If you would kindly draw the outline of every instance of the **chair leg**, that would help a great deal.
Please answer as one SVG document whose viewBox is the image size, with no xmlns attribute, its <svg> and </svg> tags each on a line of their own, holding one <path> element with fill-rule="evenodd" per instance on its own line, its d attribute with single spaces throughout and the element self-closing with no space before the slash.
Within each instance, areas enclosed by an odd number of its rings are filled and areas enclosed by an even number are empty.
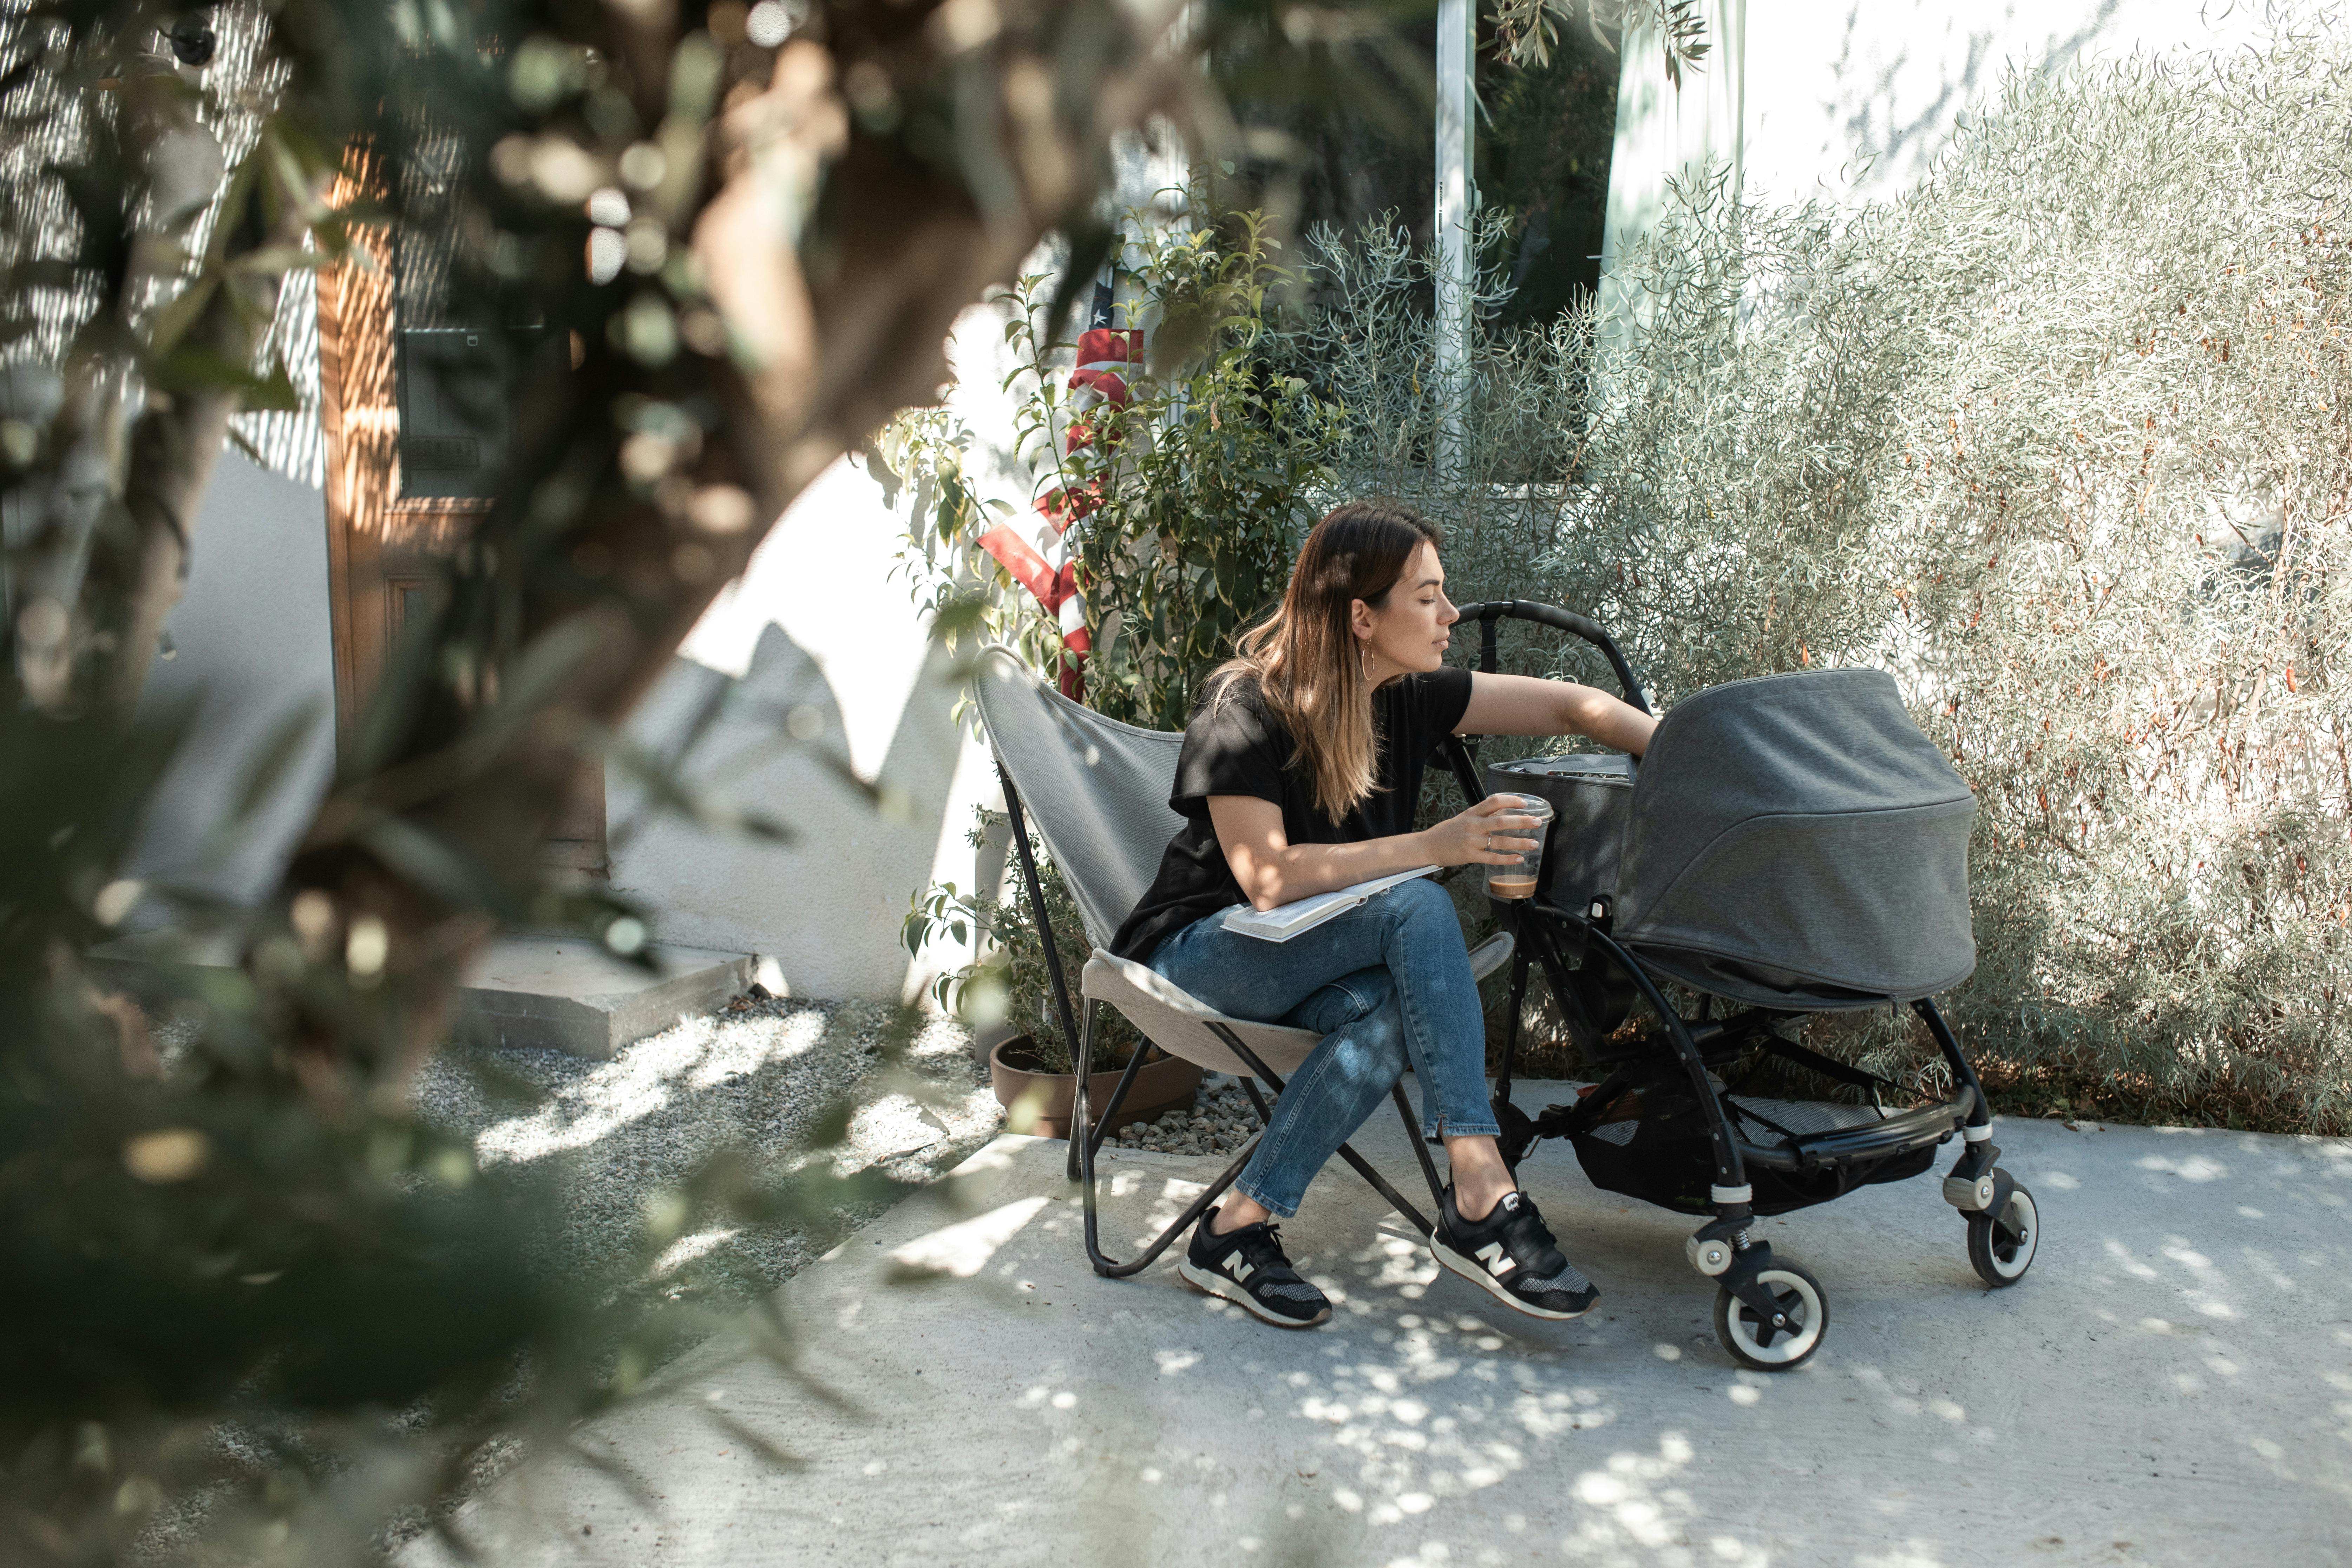
<svg viewBox="0 0 2352 1568">
<path fill-rule="evenodd" d="M 1066 1180 L 1077 1181 L 1080 1171 L 1080 1143 L 1089 1136 L 1092 1119 L 1088 1090 L 1096 1028 L 1100 1005 L 1089 998 L 1085 1005 L 1080 1042 L 1074 1058 L 1073 1100 L 1066 1165 Z M 1116 1113 L 1117 1108 L 1134 1075 L 1135 1061 L 1140 1058 L 1138 1051 L 1114 1093 L 1111 1105 L 1105 1111 L 1104 1121 Z"/>
<path fill-rule="evenodd" d="M 1130 1277 L 1151 1266 L 1177 1238 L 1185 1234 L 1232 1185 L 1254 1153 L 1259 1138 L 1254 1136 L 1234 1161 L 1174 1222 L 1151 1241 L 1140 1254 L 1124 1262 L 1108 1257 L 1099 1247 L 1098 1196 L 1093 1144 L 1074 1142 L 1083 1167 L 1080 1184 L 1084 1215 L 1083 1240 L 1091 1267 L 1098 1276 L 1116 1279 Z"/>
<path fill-rule="evenodd" d="M 1424 1216 L 1348 1144 L 1343 1143 L 1337 1152 L 1373 1189 L 1404 1216 L 1425 1237 L 1433 1234 L 1433 1223 Z"/>
<path fill-rule="evenodd" d="M 1108 1134 L 1118 1107 L 1123 1103 L 1143 1063 L 1144 1052 L 1151 1047 L 1149 1040 L 1142 1040 L 1130 1054 L 1129 1061 L 1113 1092 L 1112 1099 L 1090 1133 L 1091 1152 L 1098 1152 Z M 1087 1026 L 1089 1033 L 1094 1028 L 1094 1010 L 1099 1004 L 1090 1002 Z M 1074 1142 L 1072 1151 L 1073 1176 L 1075 1180 L 1076 1146 Z"/>
<path fill-rule="evenodd" d="M 1128 1278 L 1151 1266 L 1226 1193 L 1251 1160 L 1264 1131 L 1253 1137 L 1226 1169 L 1179 1216 L 1136 1257 L 1121 1262 L 1102 1252 L 1099 1237 L 1099 1195 L 1095 1160 L 1102 1139 L 1087 1135 L 1083 1079 L 1074 1091 L 1071 1154 L 1082 1196 L 1084 1245 L 1091 1266 L 1101 1278 Z M 1425 1236 L 1433 1234 L 1433 1225 L 1350 1146 L 1343 1142 L 1337 1152 L 1360 1176 Z M 1279 1096 L 1285 1085 L 1246 1046 L 1222 1026 L 1213 1026 L 1255 1075 L 1242 1080 L 1264 1127 L 1270 1114 L 1255 1079 L 1261 1079 Z M 1420 1142 L 1399 1081 L 1391 1091 L 1406 1120 L 1433 1194 L 1441 1193 L 1433 1164 Z M 1102 1113 L 1105 1124 L 1115 1116 L 1131 1081 L 1139 1051 Z M 1097 1005 L 1089 1004 L 1081 1060 L 1089 1060 Z"/>
</svg>

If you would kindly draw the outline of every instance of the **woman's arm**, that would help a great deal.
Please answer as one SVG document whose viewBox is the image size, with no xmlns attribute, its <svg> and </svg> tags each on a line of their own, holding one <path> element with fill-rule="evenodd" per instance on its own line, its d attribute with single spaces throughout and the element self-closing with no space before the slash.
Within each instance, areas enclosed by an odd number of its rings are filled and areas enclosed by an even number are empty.
<svg viewBox="0 0 2352 1568">
<path fill-rule="evenodd" d="M 1286 838 L 1278 805 L 1253 795 L 1210 795 L 1207 802 L 1218 842 L 1246 898 L 1261 911 L 1391 873 L 1430 865 L 1503 864 L 1513 857 L 1486 848 L 1490 833 L 1533 835 L 1538 820 L 1517 812 L 1509 797 L 1491 796 L 1455 816 L 1421 832 L 1343 844 L 1292 846 Z"/>
<path fill-rule="evenodd" d="M 1525 735 L 1583 734 L 1608 746 L 1640 757 L 1645 751 L 1658 721 L 1616 698 L 1581 684 L 1513 675 L 1474 673 L 1471 700 L 1455 732 L 1473 734 Z"/>
</svg>

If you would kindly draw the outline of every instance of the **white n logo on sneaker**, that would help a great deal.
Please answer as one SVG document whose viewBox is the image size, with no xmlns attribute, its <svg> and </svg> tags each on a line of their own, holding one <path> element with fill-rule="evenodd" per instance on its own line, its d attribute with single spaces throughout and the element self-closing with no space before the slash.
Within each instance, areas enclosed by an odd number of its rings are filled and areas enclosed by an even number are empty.
<svg viewBox="0 0 2352 1568">
<path fill-rule="evenodd" d="M 1503 1245 L 1499 1242 L 1493 1242 L 1478 1249 L 1475 1255 L 1480 1260 L 1486 1265 L 1491 1274 L 1498 1279 L 1516 1267 L 1515 1261 L 1505 1256 Z"/>
<path fill-rule="evenodd" d="M 1228 1255 L 1223 1264 L 1234 1275 L 1237 1282 L 1244 1282 L 1255 1271 L 1255 1268 L 1245 1260 L 1241 1253 L 1237 1251 Z"/>
</svg>

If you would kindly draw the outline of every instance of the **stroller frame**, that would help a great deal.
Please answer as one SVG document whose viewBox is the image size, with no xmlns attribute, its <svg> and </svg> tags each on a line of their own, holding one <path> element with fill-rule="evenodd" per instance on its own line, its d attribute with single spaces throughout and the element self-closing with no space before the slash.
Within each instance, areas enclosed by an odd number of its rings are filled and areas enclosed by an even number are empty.
<svg viewBox="0 0 2352 1568">
<path fill-rule="evenodd" d="M 1583 910 L 1566 910 L 1525 900 L 1489 900 L 1502 925 L 1515 939 L 1504 1063 L 1493 1096 L 1506 1158 L 1515 1167 L 1543 1137 L 1574 1137 L 1597 1124 L 1627 1082 L 1622 1067 L 1578 1106 L 1555 1106 L 1530 1119 L 1510 1099 L 1529 974 L 1540 972 L 1575 1042 L 1591 1061 L 1606 1062 L 1602 1040 L 1636 996 L 1652 1010 L 1706 1120 L 1714 1167 L 1709 1196 L 1714 1215 L 1685 1241 L 1685 1255 L 1695 1270 L 1718 1283 L 1717 1331 L 1735 1358 L 1767 1370 L 1785 1370 L 1811 1355 L 1827 1317 L 1818 1281 L 1793 1264 L 1776 1264 L 1769 1243 L 1756 1236 L 1750 1169 L 1843 1173 L 1962 1138 L 1962 1152 L 1943 1183 L 1943 1196 L 1969 1221 L 1970 1261 L 1990 1286 L 2012 1285 L 2031 1264 L 2040 1228 L 2031 1194 L 1998 1164 L 1988 1101 L 1970 1062 L 1931 998 L 1910 1004 L 1937 1044 L 1955 1087 L 1950 1098 L 1863 1124 L 1760 1142 L 1750 1139 L 1708 1071 L 1755 1046 L 1832 1080 L 1878 1091 L 1887 1081 L 1801 1047 L 1775 1033 L 1774 1025 L 1799 1016 L 1750 1006 L 1714 1020 L 1709 994 L 1697 1019 L 1682 1017 L 1647 967 L 1614 938 L 1610 898 L 1601 895 Z M 1461 619 L 1480 624 L 1480 670 L 1496 668 L 1498 621 L 1521 618 L 1571 634 L 1592 646 L 1611 665 L 1626 701 L 1646 714 L 1651 705 L 1623 653 L 1596 621 L 1555 606 L 1520 601 L 1490 601 L 1461 606 Z M 1454 735 L 1441 749 L 1468 800 L 1485 798 L 1472 739 Z M 1771 1347 L 1781 1335 L 1811 1334 L 1801 1353 L 1774 1355 Z M 1566 963 L 1571 953 L 1583 960 L 1574 972 Z M 1784 1290 L 1791 1272 L 1805 1282 Z"/>
</svg>

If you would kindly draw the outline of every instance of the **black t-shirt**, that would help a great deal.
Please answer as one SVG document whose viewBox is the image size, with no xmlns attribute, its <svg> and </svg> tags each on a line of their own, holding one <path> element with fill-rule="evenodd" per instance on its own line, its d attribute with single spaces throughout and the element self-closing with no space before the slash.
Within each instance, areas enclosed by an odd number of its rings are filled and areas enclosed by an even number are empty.
<svg viewBox="0 0 2352 1568">
<path fill-rule="evenodd" d="M 1373 694 L 1377 787 L 1344 820 L 1334 823 L 1315 802 L 1313 784 L 1286 723 L 1266 705 L 1255 677 L 1238 677 L 1227 700 L 1207 697 L 1187 728 L 1170 805 L 1188 820 L 1169 845 L 1153 882 L 1113 939 L 1111 952 L 1144 963 L 1163 941 L 1193 921 L 1246 900 L 1214 834 L 1207 800 L 1213 795 L 1253 795 L 1281 807 L 1285 835 L 1291 845 L 1355 842 L 1412 832 L 1424 764 L 1435 746 L 1458 725 L 1470 701 L 1471 672 L 1447 667 L 1393 681 Z"/>
</svg>

